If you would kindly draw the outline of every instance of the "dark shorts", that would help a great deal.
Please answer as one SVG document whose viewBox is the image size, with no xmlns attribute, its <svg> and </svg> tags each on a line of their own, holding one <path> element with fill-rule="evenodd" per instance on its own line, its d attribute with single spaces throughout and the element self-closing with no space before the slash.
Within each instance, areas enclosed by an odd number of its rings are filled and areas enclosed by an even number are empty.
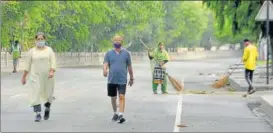
<svg viewBox="0 0 273 133">
<path fill-rule="evenodd" d="M 126 91 L 126 84 L 108 84 L 107 87 L 108 92 L 108 96 L 113 97 L 117 96 L 117 92 L 119 92 L 119 94 L 121 94 L 125 95 Z"/>
</svg>

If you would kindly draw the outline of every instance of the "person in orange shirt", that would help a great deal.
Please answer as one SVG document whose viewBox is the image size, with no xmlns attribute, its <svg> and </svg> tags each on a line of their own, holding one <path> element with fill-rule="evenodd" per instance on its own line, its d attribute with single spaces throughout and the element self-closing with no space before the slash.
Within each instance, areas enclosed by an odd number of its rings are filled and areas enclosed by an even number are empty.
<svg viewBox="0 0 273 133">
<path fill-rule="evenodd" d="M 242 60 L 244 64 L 245 70 L 245 78 L 249 86 L 248 91 L 249 92 L 245 95 L 244 96 L 245 98 L 248 94 L 249 95 L 253 94 L 256 90 L 253 85 L 252 83 L 253 79 L 253 74 L 256 68 L 256 64 L 258 57 L 258 52 L 256 46 L 252 44 L 251 43 L 247 38 L 246 40 L 245 38 L 244 43 L 245 46 L 243 55 Z"/>
</svg>

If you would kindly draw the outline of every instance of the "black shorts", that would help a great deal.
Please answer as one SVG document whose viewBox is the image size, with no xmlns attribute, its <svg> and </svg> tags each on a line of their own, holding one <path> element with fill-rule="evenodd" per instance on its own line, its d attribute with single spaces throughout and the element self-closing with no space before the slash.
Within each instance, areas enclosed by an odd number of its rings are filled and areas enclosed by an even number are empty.
<svg viewBox="0 0 273 133">
<path fill-rule="evenodd" d="M 108 84 L 107 87 L 108 92 L 108 96 L 113 97 L 117 96 L 117 92 L 119 92 L 119 94 L 121 94 L 125 95 L 126 91 L 126 84 Z"/>
</svg>

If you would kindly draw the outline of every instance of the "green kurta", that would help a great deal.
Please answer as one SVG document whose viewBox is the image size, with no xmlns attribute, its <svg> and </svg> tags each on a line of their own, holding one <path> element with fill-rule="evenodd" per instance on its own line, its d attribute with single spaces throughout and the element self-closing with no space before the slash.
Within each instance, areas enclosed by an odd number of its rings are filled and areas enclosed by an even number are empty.
<svg viewBox="0 0 273 133">
<path fill-rule="evenodd" d="M 157 49 L 153 51 L 155 52 L 152 53 L 152 57 L 153 56 L 155 61 L 158 62 L 163 62 L 165 60 L 169 60 L 169 56 L 167 51 L 165 50 L 159 51 L 161 50 Z"/>
</svg>

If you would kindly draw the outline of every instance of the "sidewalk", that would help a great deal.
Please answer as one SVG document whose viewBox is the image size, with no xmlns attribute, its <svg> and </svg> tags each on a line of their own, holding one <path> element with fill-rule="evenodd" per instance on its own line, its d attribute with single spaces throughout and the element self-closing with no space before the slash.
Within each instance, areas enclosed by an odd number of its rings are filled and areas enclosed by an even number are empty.
<svg viewBox="0 0 273 133">
<path fill-rule="evenodd" d="M 269 121 L 272 121 L 273 119 L 273 80 L 271 75 L 270 78 L 269 85 L 266 84 L 266 77 L 264 73 L 265 73 L 266 69 L 264 65 L 260 65 L 262 66 L 258 66 L 257 70 L 254 72 L 253 79 L 253 84 L 256 89 L 257 92 L 250 96 L 251 98 L 255 97 L 260 99 L 259 102 L 261 106 L 260 107 L 263 112 L 268 115 L 271 120 Z M 241 64 L 240 64 L 234 72 L 229 78 L 230 86 L 238 92 L 242 92 L 246 93 L 248 89 L 248 85 L 245 80 L 244 73 L 244 69 Z M 234 64 L 231 68 L 235 68 Z"/>
<path fill-rule="evenodd" d="M 273 92 L 272 94 L 268 94 L 261 97 L 262 101 L 261 99 L 261 107 L 263 111 L 267 114 L 268 114 L 268 115 L 272 120 L 273 118 Z"/>
<path fill-rule="evenodd" d="M 230 71 L 234 70 L 232 74 L 229 78 L 229 80 L 231 87 L 237 91 L 244 91 L 248 90 L 248 85 L 245 79 L 244 74 L 245 69 L 244 68 L 242 64 L 240 64 L 237 68 L 236 65 L 232 65 L 229 70 Z M 266 83 L 266 77 L 265 73 L 266 71 L 266 67 L 263 65 L 261 65 L 257 67 L 258 68 L 254 71 L 253 80 L 253 84 L 257 91 L 266 91 L 273 90 L 273 81 L 272 76 L 269 77 L 270 79 L 268 86 Z"/>
<path fill-rule="evenodd" d="M 12 71 L 14 70 L 11 68 L 1 68 L 1 77 L 4 76 L 8 75 L 13 74 Z M 18 68 L 17 73 L 23 72 L 22 68 Z"/>
</svg>

